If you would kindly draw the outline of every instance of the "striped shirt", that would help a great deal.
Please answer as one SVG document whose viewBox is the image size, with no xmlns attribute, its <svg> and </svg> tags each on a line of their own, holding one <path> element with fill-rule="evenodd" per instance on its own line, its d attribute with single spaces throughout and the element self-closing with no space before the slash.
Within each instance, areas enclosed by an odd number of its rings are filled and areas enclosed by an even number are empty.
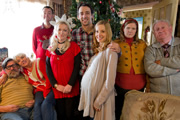
<svg viewBox="0 0 180 120">
<path fill-rule="evenodd" d="M 8 79 L 5 84 L 1 85 L 0 88 L 1 89 L 0 92 L 0 97 L 1 95 L 0 102 L 0 106 L 13 105 L 19 105 L 21 108 L 26 106 L 24 105 L 29 101 L 33 99 L 33 90 L 32 85 L 29 84 L 25 79 L 23 75 L 18 76 L 20 77 L 14 78 L 8 78 Z"/>
<path fill-rule="evenodd" d="M 93 46 L 93 32 L 92 32 L 89 34 L 82 29 L 82 27 L 79 28 L 72 31 L 72 40 L 74 41 L 80 46 L 81 50 L 81 65 L 80 74 L 82 77 L 85 71 L 86 71 L 88 64 L 88 63 L 90 59 L 94 54 L 92 46 Z"/>
</svg>

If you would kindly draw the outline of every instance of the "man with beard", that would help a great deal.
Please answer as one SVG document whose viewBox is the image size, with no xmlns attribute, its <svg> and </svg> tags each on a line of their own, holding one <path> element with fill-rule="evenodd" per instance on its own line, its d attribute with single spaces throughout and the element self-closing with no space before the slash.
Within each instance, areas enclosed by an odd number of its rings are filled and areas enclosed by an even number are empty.
<svg viewBox="0 0 180 120">
<path fill-rule="evenodd" d="M 0 87 L 0 119 L 3 120 L 29 120 L 30 118 L 30 114 L 34 103 L 33 96 L 33 89 L 31 85 L 25 80 L 24 75 L 20 73 L 20 67 L 16 64 L 14 60 L 10 58 L 7 58 L 3 61 L 2 66 L 3 70 L 5 71 L 8 76 L 8 80 L 3 84 Z"/>
</svg>

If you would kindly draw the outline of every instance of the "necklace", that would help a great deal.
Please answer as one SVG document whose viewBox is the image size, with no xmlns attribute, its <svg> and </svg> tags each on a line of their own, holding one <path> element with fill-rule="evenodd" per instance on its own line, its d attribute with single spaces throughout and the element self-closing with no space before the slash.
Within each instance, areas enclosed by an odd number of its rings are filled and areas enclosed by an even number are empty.
<svg viewBox="0 0 180 120">
<path fill-rule="evenodd" d="M 65 41 L 61 42 L 58 41 L 58 44 L 62 44 L 66 42 Z"/>
</svg>

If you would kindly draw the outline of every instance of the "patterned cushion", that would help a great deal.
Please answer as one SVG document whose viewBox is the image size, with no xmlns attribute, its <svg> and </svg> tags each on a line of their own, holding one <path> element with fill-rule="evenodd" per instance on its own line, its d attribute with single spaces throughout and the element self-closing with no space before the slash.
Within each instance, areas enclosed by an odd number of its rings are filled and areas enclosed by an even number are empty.
<svg viewBox="0 0 180 120">
<path fill-rule="evenodd" d="M 167 94 L 153 93 L 145 93 L 134 90 L 127 92 L 125 96 L 125 99 L 123 108 L 121 118 L 120 120 L 179 120 L 180 118 L 180 97 Z"/>
</svg>

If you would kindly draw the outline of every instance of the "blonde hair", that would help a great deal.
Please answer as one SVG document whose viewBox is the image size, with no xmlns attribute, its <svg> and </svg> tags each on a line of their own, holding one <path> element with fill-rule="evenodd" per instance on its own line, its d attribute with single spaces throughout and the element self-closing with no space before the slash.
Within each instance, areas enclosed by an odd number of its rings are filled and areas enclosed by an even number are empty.
<svg viewBox="0 0 180 120">
<path fill-rule="evenodd" d="M 57 49 L 58 45 L 58 39 L 56 37 L 58 33 L 59 26 L 60 24 L 64 24 L 67 25 L 69 34 L 68 33 L 68 38 L 67 39 L 63 45 L 60 51 L 58 52 L 63 53 L 69 48 L 70 44 L 71 36 L 70 29 L 67 24 L 67 23 L 63 21 L 60 21 L 55 24 L 53 34 L 50 39 L 50 47 L 47 49 L 50 50 L 52 52 L 53 52 Z"/>
<path fill-rule="evenodd" d="M 102 20 L 101 20 L 95 25 L 94 29 L 93 42 L 93 50 L 95 54 L 99 52 L 99 49 L 98 48 L 100 47 L 99 43 L 96 38 L 95 35 L 96 27 L 99 25 L 104 25 L 105 27 L 106 36 L 106 40 L 103 45 L 101 49 L 101 51 L 105 50 L 105 48 L 106 50 L 108 43 L 109 45 L 112 40 L 112 32 L 111 27 L 108 21 Z"/>
<path fill-rule="evenodd" d="M 18 53 L 20 54 L 15 55 L 13 58 L 16 63 L 18 63 L 17 58 L 20 57 L 20 58 L 23 57 L 27 57 L 26 54 L 22 53 Z"/>
</svg>

